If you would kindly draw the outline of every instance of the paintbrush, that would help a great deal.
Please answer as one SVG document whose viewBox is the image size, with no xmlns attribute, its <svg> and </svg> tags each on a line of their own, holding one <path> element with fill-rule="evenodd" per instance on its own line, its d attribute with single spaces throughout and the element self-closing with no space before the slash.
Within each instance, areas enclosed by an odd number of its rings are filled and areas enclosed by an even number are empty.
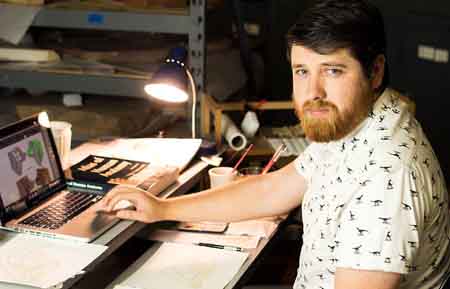
<svg viewBox="0 0 450 289">
<path fill-rule="evenodd" d="M 285 151 L 286 147 L 284 144 L 281 144 L 277 149 L 273 155 L 272 157 L 267 164 L 263 169 L 261 173 L 262 174 L 266 174 L 276 162 L 284 151 Z"/>
</svg>

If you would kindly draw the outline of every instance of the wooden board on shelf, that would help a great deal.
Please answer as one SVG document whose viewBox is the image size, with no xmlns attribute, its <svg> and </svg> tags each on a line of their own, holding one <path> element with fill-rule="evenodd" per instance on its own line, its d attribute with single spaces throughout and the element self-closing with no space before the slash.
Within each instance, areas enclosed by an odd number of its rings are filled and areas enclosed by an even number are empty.
<svg viewBox="0 0 450 289">
<path fill-rule="evenodd" d="M 42 5 L 44 4 L 44 0 L 0 0 L 1 3 L 17 4 L 24 5 Z"/>
<path fill-rule="evenodd" d="M 36 49 L 9 48 L 0 48 L 0 61 L 6 61 L 29 62 L 56 62 L 60 60 L 60 58 L 56 52 L 52 50 Z"/>
</svg>

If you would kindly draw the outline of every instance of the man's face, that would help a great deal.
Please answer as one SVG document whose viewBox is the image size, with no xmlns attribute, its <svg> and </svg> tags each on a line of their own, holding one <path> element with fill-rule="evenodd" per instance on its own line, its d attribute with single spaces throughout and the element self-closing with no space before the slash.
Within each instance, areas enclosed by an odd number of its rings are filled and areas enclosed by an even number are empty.
<svg viewBox="0 0 450 289">
<path fill-rule="evenodd" d="M 307 138 L 317 142 L 325 142 L 337 140 L 345 136 L 358 126 L 367 116 L 374 99 L 374 93 L 360 63 L 350 55 L 348 49 L 339 49 L 329 54 L 319 54 L 301 45 L 293 45 L 291 53 L 291 57 L 293 74 L 294 104 Z"/>
</svg>

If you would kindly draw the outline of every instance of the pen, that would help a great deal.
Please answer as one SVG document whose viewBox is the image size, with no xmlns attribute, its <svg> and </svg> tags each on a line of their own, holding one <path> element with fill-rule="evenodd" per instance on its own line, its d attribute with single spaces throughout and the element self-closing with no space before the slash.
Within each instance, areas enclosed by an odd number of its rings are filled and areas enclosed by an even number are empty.
<svg viewBox="0 0 450 289">
<path fill-rule="evenodd" d="M 203 246 L 213 248 L 219 249 L 223 249 L 235 251 L 243 251 L 243 249 L 239 247 L 231 246 L 222 245 L 207 243 L 197 243 L 198 246 Z"/>
</svg>

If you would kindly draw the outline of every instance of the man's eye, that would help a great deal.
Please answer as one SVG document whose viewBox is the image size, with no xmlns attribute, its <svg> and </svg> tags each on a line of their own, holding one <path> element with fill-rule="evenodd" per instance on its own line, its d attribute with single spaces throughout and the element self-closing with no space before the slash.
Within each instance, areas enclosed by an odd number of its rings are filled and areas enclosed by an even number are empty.
<svg viewBox="0 0 450 289">
<path fill-rule="evenodd" d="M 327 68 L 327 74 L 331 76 L 337 76 L 341 75 L 343 71 L 340 69 L 333 68 L 329 68 L 328 70 Z"/>
<path fill-rule="evenodd" d="M 307 70 L 305 69 L 296 69 L 295 72 L 296 75 L 303 76 L 307 74 Z"/>
</svg>

